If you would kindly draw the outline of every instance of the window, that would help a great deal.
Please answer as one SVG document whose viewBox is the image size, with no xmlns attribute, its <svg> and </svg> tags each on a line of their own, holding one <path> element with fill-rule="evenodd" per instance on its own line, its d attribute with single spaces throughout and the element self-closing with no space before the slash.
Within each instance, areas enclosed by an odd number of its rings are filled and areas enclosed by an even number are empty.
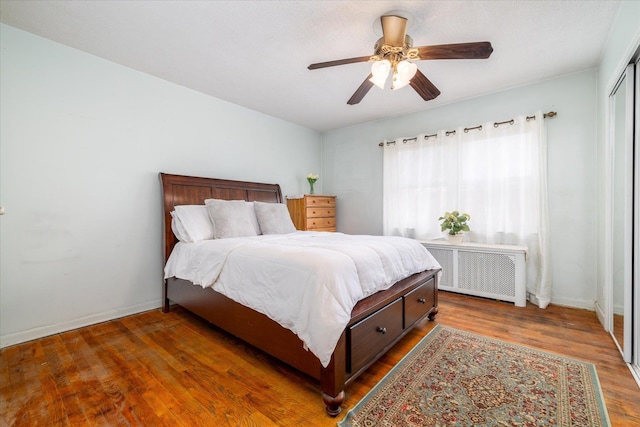
<svg viewBox="0 0 640 427">
<path fill-rule="evenodd" d="M 541 305 L 547 306 L 551 294 L 540 294 L 538 286 L 549 281 L 548 265 L 540 266 L 541 254 L 548 243 L 546 179 L 546 140 L 542 113 L 533 117 L 522 116 L 503 124 L 486 123 L 481 127 L 438 132 L 436 136 L 419 135 L 415 138 L 397 140 L 392 144 L 386 144 L 384 150 L 384 234 L 423 239 L 442 238 L 438 219 L 444 212 L 457 210 L 471 215 L 470 231 L 464 240 L 478 243 L 519 245 L 528 247 L 530 260 L 528 270 L 528 290 L 541 298 Z"/>
</svg>

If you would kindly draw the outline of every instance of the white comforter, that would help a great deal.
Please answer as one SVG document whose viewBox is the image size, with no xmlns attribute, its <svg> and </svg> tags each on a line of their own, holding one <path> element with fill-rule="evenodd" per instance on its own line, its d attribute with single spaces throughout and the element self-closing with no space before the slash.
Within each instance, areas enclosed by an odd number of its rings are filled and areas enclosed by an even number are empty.
<svg viewBox="0 0 640 427">
<path fill-rule="evenodd" d="M 351 311 L 358 301 L 380 290 L 386 289 L 399 280 L 417 272 L 441 267 L 435 259 L 418 241 L 400 237 L 358 236 L 337 233 L 300 231 L 291 234 L 210 240 L 193 243 L 177 243 L 165 267 L 165 278 L 174 277 L 187 280 L 203 287 L 210 287 L 233 300 L 262 313 L 294 332 L 326 368 L 341 334 L 350 319 Z"/>
</svg>

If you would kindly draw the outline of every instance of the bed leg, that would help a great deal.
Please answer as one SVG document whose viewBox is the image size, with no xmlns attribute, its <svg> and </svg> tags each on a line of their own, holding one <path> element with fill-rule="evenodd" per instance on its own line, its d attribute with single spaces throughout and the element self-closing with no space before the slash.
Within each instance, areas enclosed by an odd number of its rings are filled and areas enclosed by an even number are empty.
<svg viewBox="0 0 640 427">
<path fill-rule="evenodd" d="M 321 369 L 320 382 L 323 401 L 325 404 L 325 409 L 328 415 L 335 418 L 341 411 L 341 406 L 345 398 L 344 390 L 346 379 L 346 331 L 343 331 L 337 343 L 328 366 Z"/>
<path fill-rule="evenodd" d="M 344 400 L 345 396 L 344 390 L 337 394 L 337 396 L 333 397 L 323 392 L 322 397 L 325 404 L 325 408 L 328 415 L 332 417 L 336 417 L 341 411 L 341 406 Z"/>
</svg>

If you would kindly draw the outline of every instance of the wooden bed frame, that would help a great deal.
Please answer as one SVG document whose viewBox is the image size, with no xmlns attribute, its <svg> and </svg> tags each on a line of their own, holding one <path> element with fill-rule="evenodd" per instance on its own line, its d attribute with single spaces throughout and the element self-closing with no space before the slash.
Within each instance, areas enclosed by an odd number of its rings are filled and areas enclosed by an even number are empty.
<svg viewBox="0 0 640 427">
<path fill-rule="evenodd" d="M 359 302 L 352 312 L 352 318 L 338 342 L 329 365 L 325 369 L 313 354 L 303 348 L 303 343 L 295 334 L 264 315 L 242 305 L 209 288 L 204 289 L 185 280 L 170 278 L 163 282 L 163 312 L 170 311 L 170 300 L 178 304 L 224 330 L 318 380 L 327 413 L 332 416 L 339 415 L 344 397 L 344 388 L 372 364 L 427 315 L 432 321 L 437 312 L 437 270 L 429 270 L 411 276 L 396 283 L 390 289 L 379 292 Z M 203 204 L 205 199 L 211 198 L 282 203 L 283 199 L 279 185 L 193 177 L 160 173 L 164 203 L 164 258 L 166 262 L 177 240 L 171 229 L 171 213 L 176 205 Z"/>
</svg>

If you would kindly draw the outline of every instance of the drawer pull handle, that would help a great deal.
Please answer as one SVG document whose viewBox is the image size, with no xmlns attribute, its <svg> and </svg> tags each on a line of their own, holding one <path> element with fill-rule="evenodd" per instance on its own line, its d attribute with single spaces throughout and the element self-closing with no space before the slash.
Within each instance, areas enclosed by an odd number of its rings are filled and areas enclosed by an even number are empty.
<svg viewBox="0 0 640 427">
<path fill-rule="evenodd" d="M 382 334 L 386 334 L 387 331 L 385 327 L 377 327 L 376 331 Z"/>
<path fill-rule="evenodd" d="M 423 304 L 427 303 L 425 302 L 427 301 L 423 298 L 419 298 L 421 299 L 418 299 L 418 303 L 419 302 Z"/>
</svg>

